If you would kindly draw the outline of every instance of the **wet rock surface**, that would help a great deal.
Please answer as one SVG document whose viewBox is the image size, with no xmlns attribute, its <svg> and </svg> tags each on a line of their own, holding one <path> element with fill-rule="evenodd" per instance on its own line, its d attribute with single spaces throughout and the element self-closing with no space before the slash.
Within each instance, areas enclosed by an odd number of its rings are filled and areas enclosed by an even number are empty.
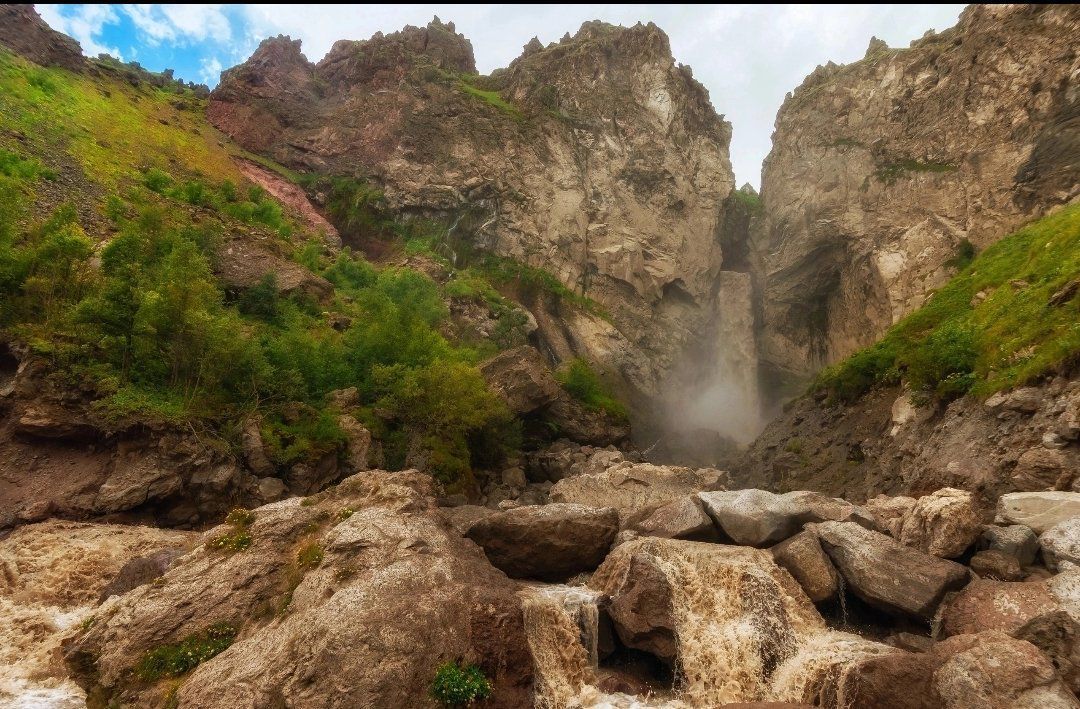
<svg viewBox="0 0 1080 709">
<path fill-rule="evenodd" d="M 618 515 L 615 509 L 588 507 L 577 504 L 552 503 L 547 505 L 519 507 L 481 518 L 468 528 L 467 536 L 479 545 L 493 565 L 513 578 L 533 578 L 551 581 L 562 581 L 578 573 L 595 569 L 605 558 L 618 529 Z"/>
</svg>

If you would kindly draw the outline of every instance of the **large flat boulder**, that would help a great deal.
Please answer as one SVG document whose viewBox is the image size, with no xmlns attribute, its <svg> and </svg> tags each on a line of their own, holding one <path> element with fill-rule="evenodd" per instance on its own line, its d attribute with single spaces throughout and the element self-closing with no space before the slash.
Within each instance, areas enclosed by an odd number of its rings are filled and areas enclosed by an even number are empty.
<svg viewBox="0 0 1080 709">
<path fill-rule="evenodd" d="M 759 546 L 774 544 L 796 534 L 806 523 L 826 521 L 858 520 L 865 524 L 872 524 L 870 517 L 864 510 L 843 500 L 807 491 L 796 491 L 778 495 L 758 488 L 735 491 L 705 492 L 698 495 L 706 511 L 722 531 L 737 544 Z"/>
<path fill-rule="evenodd" d="M 636 511 L 657 507 L 703 490 L 719 490 L 727 481 L 726 473 L 710 468 L 699 469 L 643 463 L 621 462 L 601 472 L 580 474 L 560 480 L 550 490 L 550 499 L 554 502 L 574 503 L 596 507 L 611 507 L 617 509 L 624 523 Z"/>
<path fill-rule="evenodd" d="M 293 498 L 260 507 L 206 533 L 203 543 L 156 580 L 104 605 L 95 614 L 95 621 L 65 640 L 65 660 L 73 678 L 104 706 L 175 706 L 181 709 L 225 709 L 266 706 L 436 707 L 428 693 L 437 668 L 449 661 L 476 664 L 492 684 L 491 706 L 520 707 L 532 703 L 532 672 L 516 585 L 489 564 L 482 551 L 455 531 L 438 515 L 430 478 L 413 471 L 394 473 L 372 471 L 349 477 L 336 486 L 304 500 Z M 147 669 L 144 658 L 182 642 L 200 642 L 212 630 L 226 640 L 193 669 L 174 678 L 168 666 Z"/>
<path fill-rule="evenodd" d="M 713 521 L 705 512 L 697 495 L 687 495 L 649 511 L 638 520 L 631 523 L 630 528 L 642 535 L 676 539 L 692 539 L 702 541 L 713 541 L 717 535 Z"/>
<path fill-rule="evenodd" d="M 468 528 L 467 536 L 479 545 L 493 565 L 513 578 L 530 578 L 548 581 L 562 581 L 578 573 L 595 569 L 604 560 L 618 530 L 618 514 L 614 509 L 590 507 L 577 504 L 553 503 L 545 505 L 519 507 L 480 519 Z"/>
<path fill-rule="evenodd" d="M 961 588 L 971 577 L 965 566 L 941 559 L 904 545 L 883 534 L 866 529 L 852 522 L 823 522 L 813 527 L 823 547 L 844 579 L 846 587 L 867 603 L 887 612 L 929 621 L 946 593 Z"/>
<path fill-rule="evenodd" d="M 1038 535 L 1062 521 L 1080 516 L 1080 493 L 1074 492 L 1045 491 L 1043 492 L 1019 492 L 1002 495 L 998 502 L 997 517 L 997 524 L 1019 524 L 1029 527 Z"/>
</svg>

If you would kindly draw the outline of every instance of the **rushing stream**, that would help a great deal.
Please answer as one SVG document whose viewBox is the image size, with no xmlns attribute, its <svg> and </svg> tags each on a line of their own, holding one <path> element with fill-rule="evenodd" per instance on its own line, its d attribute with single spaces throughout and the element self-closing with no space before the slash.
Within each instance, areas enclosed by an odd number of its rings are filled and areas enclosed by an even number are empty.
<svg viewBox="0 0 1080 709">
<path fill-rule="evenodd" d="M 605 693 L 596 687 L 597 602 L 602 594 L 586 588 L 561 586 L 535 587 L 523 592 L 526 628 L 538 680 L 538 706 L 557 708 L 713 707 L 732 702 L 761 701 L 807 702 L 821 706 L 842 707 L 847 703 L 847 674 L 860 659 L 895 651 L 887 646 L 827 628 L 811 603 L 767 563 L 759 550 L 666 540 L 637 546 L 624 554 L 643 553 L 662 571 L 670 586 L 678 642 L 677 679 L 673 697 L 640 697 Z M 613 569 L 602 570 L 601 586 L 620 573 L 617 563 Z"/>
</svg>

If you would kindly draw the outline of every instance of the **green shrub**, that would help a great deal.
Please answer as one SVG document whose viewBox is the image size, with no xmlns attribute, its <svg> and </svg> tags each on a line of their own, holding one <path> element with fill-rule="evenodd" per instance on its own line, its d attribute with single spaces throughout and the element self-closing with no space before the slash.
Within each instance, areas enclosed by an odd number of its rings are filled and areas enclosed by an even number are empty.
<svg viewBox="0 0 1080 709">
<path fill-rule="evenodd" d="M 162 194 L 172 185 L 173 181 L 172 177 L 166 173 L 155 168 L 145 171 L 144 176 L 143 183 L 145 187 L 155 193 Z"/>
<path fill-rule="evenodd" d="M 430 690 L 431 697 L 446 707 L 462 707 L 487 698 L 491 695 L 492 689 L 491 684 L 480 668 L 472 664 L 461 666 L 457 663 L 447 662 L 437 669 Z"/>
<path fill-rule="evenodd" d="M 949 400 L 965 394 L 975 382 L 973 372 L 978 356 L 974 335 L 972 329 L 956 322 L 947 322 L 937 329 L 913 352 L 908 361 L 907 378 L 914 391 L 938 400 Z"/>
<path fill-rule="evenodd" d="M 174 677 L 187 673 L 202 663 L 211 659 L 229 647 L 236 638 L 237 629 L 229 623 L 218 623 L 199 633 L 189 635 L 178 643 L 158 647 L 151 650 L 141 659 L 134 670 L 141 680 L 150 682 L 167 677 Z"/>
<path fill-rule="evenodd" d="M 619 419 L 625 419 L 627 415 L 626 407 L 614 397 L 596 373 L 584 359 L 574 359 L 556 373 L 556 378 L 566 391 L 588 408 L 603 411 L 612 416 Z"/>
</svg>

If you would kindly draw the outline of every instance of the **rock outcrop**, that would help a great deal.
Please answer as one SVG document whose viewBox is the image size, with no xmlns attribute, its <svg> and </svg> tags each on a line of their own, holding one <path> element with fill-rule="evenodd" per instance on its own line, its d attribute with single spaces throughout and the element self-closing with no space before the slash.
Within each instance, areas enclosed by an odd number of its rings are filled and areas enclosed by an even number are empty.
<svg viewBox="0 0 1080 709">
<path fill-rule="evenodd" d="M 48 26 L 30 4 L 0 4 L 0 44 L 20 55 L 42 66 L 58 66 L 77 71 L 85 67 L 85 63 L 80 44 L 71 37 L 55 31 Z"/>
<path fill-rule="evenodd" d="M 390 473 L 379 471 L 358 474 L 303 503 L 298 497 L 230 516 L 230 523 L 207 531 L 204 542 L 157 581 L 104 604 L 90 624 L 65 641 L 65 660 L 73 676 L 92 696 L 135 706 L 155 706 L 169 699 L 178 708 L 293 705 L 398 707 L 436 705 L 427 693 L 438 667 L 445 662 L 470 662 L 479 666 L 492 683 L 492 706 L 521 707 L 531 702 L 531 670 L 514 585 L 488 564 L 481 551 L 454 531 L 435 513 L 430 478 L 414 472 Z M 177 689 L 167 669 L 156 673 L 140 662 L 151 652 L 215 630 L 231 645 L 219 654 L 210 653 Z"/>
<path fill-rule="evenodd" d="M 209 103 L 209 119 L 240 144 L 298 170 L 344 176 L 364 175 L 382 189 L 388 210 L 443 218 L 456 225 L 457 254 L 476 247 L 547 269 L 569 287 L 592 298 L 610 313 L 610 319 L 565 307 L 554 312 L 543 302 L 526 303 L 536 318 L 543 347 L 561 360 L 577 355 L 603 363 L 636 393 L 656 397 L 677 359 L 720 315 L 717 287 L 726 260 L 718 237 L 734 182 L 728 156 L 731 126 L 718 116 L 688 68 L 674 63 L 666 34 L 652 24 L 623 28 L 592 21 L 560 42 L 530 50 L 491 77 L 476 77 L 471 44 L 451 24 L 438 21 L 361 41 L 341 41 L 316 65 L 305 59 L 298 42 L 282 36 L 265 40 L 248 61 L 225 72 Z M 724 312 L 725 320 L 748 317 Z"/>
<path fill-rule="evenodd" d="M 754 227 L 754 246 L 764 284 L 762 304 L 762 360 L 774 380 L 799 379 L 875 340 L 888 326 L 917 307 L 952 273 L 951 264 L 966 243 L 980 250 L 1050 208 L 1076 198 L 1080 182 L 1075 117 L 1080 97 L 1074 89 L 1080 62 L 1073 45 L 1080 28 L 1080 11 L 1074 6 L 972 5 L 962 13 L 957 27 L 916 40 L 909 49 L 892 49 L 873 42 L 864 59 L 846 66 L 819 66 L 786 100 L 777 117 L 772 151 L 763 166 L 764 217 Z"/>
</svg>

